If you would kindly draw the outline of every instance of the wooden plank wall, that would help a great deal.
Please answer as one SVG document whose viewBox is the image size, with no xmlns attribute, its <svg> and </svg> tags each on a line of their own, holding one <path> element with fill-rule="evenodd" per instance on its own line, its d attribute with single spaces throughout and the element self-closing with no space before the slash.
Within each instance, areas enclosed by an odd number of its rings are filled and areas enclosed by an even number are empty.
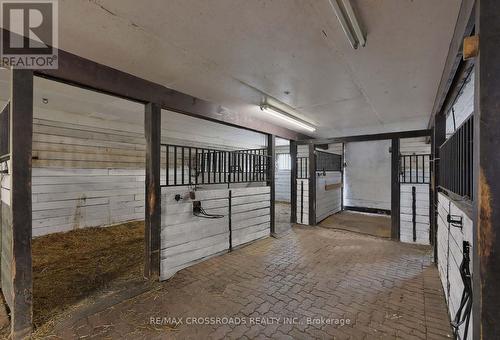
<svg viewBox="0 0 500 340">
<path fill-rule="evenodd" d="M 429 184 L 401 184 L 400 205 L 400 241 L 408 243 L 413 243 L 413 219 L 412 196 L 412 187 L 415 186 L 416 190 L 416 243 L 421 244 L 429 244 L 430 221 L 429 214 Z M 430 154 L 431 150 L 431 144 L 426 142 L 425 137 L 407 138 L 400 140 L 400 151 L 402 155 L 426 154 Z M 430 176 L 429 164 L 426 163 L 425 170 L 425 180 L 429 182 Z M 408 169 L 405 177 L 409 178 L 410 174 Z M 417 163 L 413 162 L 412 168 L 415 169 Z M 413 171 L 412 178 L 416 177 L 415 171 Z"/>
<path fill-rule="evenodd" d="M 341 176 L 341 172 L 335 171 L 328 171 L 324 176 L 321 172 L 320 175 L 317 179 L 316 200 L 316 219 L 317 223 L 318 223 L 329 216 L 335 214 L 341 210 L 341 188 L 340 186 L 334 189 L 327 190 L 326 186 L 332 184 L 341 184 L 342 180 Z"/>
<path fill-rule="evenodd" d="M 1 203 L 0 210 L 1 232 L 1 240 L 2 244 L 1 251 L 1 279 L 2 291 L 8 305 L 12 307 L 13 301 L 12 270 L 13 249 L 12 248 L 12 217 L 10 208 L 11 206 L 11 178 L 10 174 L 2 174 L 0 177 L 0 199 Z M 11 167 L 6 167 L 4 162 L 1 167 L 2 170 Z"/>
<path fill-rule="evenodd" d="M 144 185 L 145 175 L 144 166 L 145 162 L 144 153 L 145 142 L 143 133 L 122 129 L 106 127 L 106 122 L 100 121 L 102 128 L 91 124 L 76 124 L 46 119 L 34 118 L 32 191 L 33 211 L 33 237 L 85 227 L 107 225 L 144 218 Z"/>
<path fill-rule="evenodd" d="M 275 175 L 276 185 L 276 198 L 275 196 L 276 201 L 286 202 L 290 202 L 291 196 L 291 173 L 289 161 L 285 162 L 279 162 L 280 158 L 279 154 L 289 158 L 290 156 L 289 145 L 285 146 L 276 146 L 276 151 L 277 167 Z M 284 166 L 287 165 L 289 169 L 283 169 L 282 166 Z"/>
<path fill-rule="evenodd" d="M 445 195 L 439 192 L 438 201 L 438 227 L 437 234 L 438 256 L 438 269 L 446 299 L 450 318 L 453 319 L 460 305 L 461 297 L 463 290 L 463 285 L 459 269 L 461 263 L 463 258 L 463 240 L 468 241 L 471 245 L 471 255 L 473 252 L 473 224 L 471 219 L 455 204 Z M 450 225 L 447 221 L 447 215 L 450 214 L 463 217 L 463 228 L 461 229 Z M 468 339 L 472 339 L 472 316 L 469 326 Z M 473 274 L 472 260 L 470 263 L 470 270 Z M 459 332 L 463 332 L 464 328 L 462 325 Z"/>
<path fill-rule="evenodd" d="M 229 230 L 231 222 L 233 248 L 270 235 L 270 190 L 268 186 L 252 187 L 210 189 L 206 188 L 195 192 L 196 200 L 200 201 L 203 208 L 210 214 L 224 215 L 224 218 L 210 219 L 199 217 L 193 215 L 193 201 L 189 197 L 189 186 L 162 188 L 162 218 L 161 241 L 161 261 L 160 280 L 166 280 L 181 269 L 225 251 L 229 250 Z M 229 189 L 232 193 L 231 208 L 231 216 L 229 216 Z M 176 193 L 182 196 L 182 200 L 176 202 L 175 197 Z"/>
</svg>

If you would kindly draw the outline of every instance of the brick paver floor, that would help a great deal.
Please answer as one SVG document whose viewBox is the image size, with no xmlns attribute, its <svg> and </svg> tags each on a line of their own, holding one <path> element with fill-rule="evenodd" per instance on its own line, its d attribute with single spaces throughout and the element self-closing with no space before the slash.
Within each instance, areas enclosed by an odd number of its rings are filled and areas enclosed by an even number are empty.
<svg viewBox="0 0 500 340">
<path fill-rule="evenodd" d="M 150 291 L 91 315 L 55 326 L 53 334 L 65 339 L 75 338 L 178 339 L 232 338 L 237 339 L 260 338 L 287 339 L 446 339 L 451 335 L 445 303 L 437 271 L 431 260 L 429 247 L 410 245 L 353 233 L 316 227 L 294 227 L 291 232 L 278 239 L 268 238 L 221 256 L 215 257 L 179 272 L 169 281 L 158 284 Z"/>
</svg>

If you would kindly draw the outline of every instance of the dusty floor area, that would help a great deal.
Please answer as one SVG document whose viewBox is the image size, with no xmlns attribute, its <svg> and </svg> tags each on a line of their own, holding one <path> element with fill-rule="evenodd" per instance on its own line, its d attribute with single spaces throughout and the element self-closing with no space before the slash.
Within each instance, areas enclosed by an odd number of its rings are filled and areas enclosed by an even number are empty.
<svg viewBox="0 0 500 340">
<path fill-rule="evenodd" d="M 350 211 L 343 211 L 327 218 L 320 223 L 320 226 L 327 228 L 338 229 L 387 238 L 390 238 L 391 234 L 391 217 L 386 215 L 372 214 Z"/>
<path fill-rule="evenodd" d="M 220 339 L 224 338 L 237 339 L 262 338 L 287 339 L 448 339 L 451 335 L 444 297 L 436 268 L 431 262 L 431 248 L 401 243 L 356 233 L 318 227 L 295 227 L 283 237 L 264 239 L 230 253 L 210 259 L 178 272 L 172 279 L 158 284 L 151 290 L 135 297 L 81 317 L 74 316 L 55 325 L 51 332 L 54 339 L 102 338 L 111 339 Z"/>
<path fill-rule="evenodd" d="M 103 228 L 86 228 L 64 233 L 51 234 L 34 239 L 32 244 L 33 252 L 33 304 L 34 327 L 40 329 L 49 326 L 57 317 L 80 304 L 85 305 L 91 303 L 93 297 L 100 297 L 126 289 L 143 281 L 144 229 L 144 222 L 132 222 L 125 224 Z"/>
<path fill-rule="evenodd" d="M 278 236 L 285 234 L 290 231 L 291 227 L 290 219 L 291 215 L 291 204 L 286 202 L 276 201 L 275 204 L 275 229 Z"/>
</svg>

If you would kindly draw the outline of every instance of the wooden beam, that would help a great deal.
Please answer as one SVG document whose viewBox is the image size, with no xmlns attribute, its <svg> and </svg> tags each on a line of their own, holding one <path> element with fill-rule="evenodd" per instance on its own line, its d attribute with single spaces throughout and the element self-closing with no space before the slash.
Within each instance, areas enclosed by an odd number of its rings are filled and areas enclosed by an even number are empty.
<svg viewBox="0 0 500 340">
<path fill-rule="evenodd" d="M 310 143 L 309 148 L 309 195 L 309 225 L 316 226 L 316 158 L 315 145 Z"/>
<path fill-rule="evenodd" d="M 162 85 L 148 81 L 132 75 L 61 50 L 58 51 L 58 69 L 45 69 L 36 71 L 36 75 L 97 91 L 106 93 L 135 101 L 146 103 L 151 102 L 160 104 L 161 108 L 228 125 L 264 133 L 273 134 L 282 138 L 294 140 L 309 138 L 309 136 L 284 128 L 242 113 L 231 112 L 219 105 L 167 88 Z"/>
<path fill-rule="evenodd" d="M 270 187 L 270 231 L 271 235 L 275 235 L 275 165 L 276 145 L 275 136 L 269 133 L 267 141 L 268 155 L 269 156 L 268 160 L 269 164 L 268 184 Z"/>
<path fill-rule="evenodd" d="M 432 139 L 431 152 L 433 161 L 432 164 L 432 171 L 430 188 L 432 193 L 431 210 L 431 243 L 434 249 L 434 260 L 437 264 L 438 258 L 437 243 L 438 213 L 437 209 L 438 205 L 438 189 L 440 185 L 440 158 L 439 149 L 446 139 L 446 115 L 438 115 L 434 117 L 434 123 Z"/>
<path fill-rule="evenodd" d="M 463 39 L 471 34 L 474 29 L 474 6 L 475 0 L 462 0 L 460 9 L 452 40 L 451 40 L 447 57 L 438 89 L 434 102 L 429 121 L 428 128 L 432 127 L 435 116 L 443 113 L 443 104 L 450 91 L 458 69 L 462 61 L 462 51 Z"/>
<path fill-rule="evenodd" d="M 480 48 L 479 55 L 476 59 L 475 84 L 474 149 L 474 212 L 473 275 L 474 306 L 472 315 L 474 324 L 473 329 L 475 339 L 496 339 L 500 333 L 500 303 L 500 291 L 498 287 L 500 280 L 500 169 L 500 58 L 500 8 L 498 0 L 476 0 L 476 32 L 480 37 Z"/>
<path fill-rule="evenodd" d="M 146 190 L 145 201 L 145 262 L 144 273 L 145 277 L 155 280 L 159 278 L 160 270 L 160 243 L 161 221 L 161 194 L 160 181 L 161 117 L 161 106 L 155 103 L 148 103 L 145 107 L 145 126 L 146 148 L 146 169 L 145 188 Z"/>
<path fill-rule="evenodd" d="M 400 241 L 400 191 L 399 174 L 400 142 L 399 138 L 392 138 L 391 159 L 391 239 Z"/>
<path fill-rule="evenodd" d="M 292 140 L 290 143 L 290 151 L 291 173 L 291 193 L 290 197 L 291 201 L 291 215 L 290 222 L 293 224 L 297 222 L 297 170 L 298 172 L 297 165 L 297 146 L 296 142 Z"/>
<path fill-rule="evenodd" d="M 13 339 L 22 339 L 29 338 L 32 330 L 32 300 L 33 296 L 32 279 L 32 255 L 31 251 L 32 231 L 32 199 L 31 195 L 32 153 L 33 92 L 33 72 L 29 70 L 12 69 L 11 74 L 11 94 L 10 135 L 11 167 L 10 171 L 12 181 L 11 188 L 12 244 L 12 261 L 11 265 L 12 289 L 10 300 L 11 324 L 11 334 Z"/>
<path fill-rule="evenodd" d="M 430 136 L 431 130 L 426 129 L 422 130 L 417 130 L 397 132 L 385 133 L 362 135 L 353 136 L 337 137 L 322 139 L 316 139 L 300 140 L 297 142 L 299 145 L 312 144 L 316 145 L 327 144 L 343 143 L 354 142 L 369 141 L 384 140 L 389 140 L 395 138 L 410 138 L 419 137 Z"/>
</svg>

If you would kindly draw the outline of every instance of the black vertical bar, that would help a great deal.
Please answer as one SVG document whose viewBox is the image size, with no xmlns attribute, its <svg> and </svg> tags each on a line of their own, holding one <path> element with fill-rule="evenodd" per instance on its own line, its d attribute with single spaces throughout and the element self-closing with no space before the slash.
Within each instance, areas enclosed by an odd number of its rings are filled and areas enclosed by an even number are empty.
<svg viewBox="0 0 500 340">
<path fill-rule="evenodd" d="M 229 233 L 229 251 L 231 252 L 233 248 L 232 241 L 232 190 L 229 190 L 228 195 L 228 215 Z"/>
<path fill-rule="evenodd" d="M 405 155 L 406 156 L 402 156 L 403 160 L 403 182 L 406 183 L 406 160 L 407 156 Z"/>
<path fill-rule="evenodd" d="M 290 145 L 289 150 L 290 154 L 291 170 L 290 182 L 291 188 L 290 198 L 291 204 L 291 214 L 290 221 L 292 224 L 297 222 L 297 178 L 298 174 L 297 159 L 297 145 L 295 141 L 290 141 Z"/>
<path fill-rule="evenodd" d="M 413 181 L 413 177 L 412 170 L 413 172 L 412 167 L 412 157 L 410 154 L 409 158 L 410 156 L 410 183 L 414 182 Z"/>
<path fill-rule="evenodd" d="M 345 178 L 344 180 L 345 174 L 344 170 L 345 156 L 345 143 L 342 143 L 342 147 L 341 166 L 341 211 L 345 210 L 344 209 L 344 184 Z"/>
<path fill-rule="evenodd" d="M 177 185 L 177 146 L 174 146 L 174 177 L 174 185 Z"/>
<path fill-rule="evenodd" d="M 416 187 L 414 186 L 412 186 L 412 214 L 413 232 L 413 242 L 416 242 Z"/>
<path fill-rule="evenodd" d="M 32 255 L 32 188 L 31 184 L 32 176 L 32 142 L 33 120 L 33 70 L 13 68 L 11 72 L 11 82 L 10 91 L 11 95 L 10 110 L 10 143 L 11 204 L 10 208 L 4 205 L 5 213 L 10 214 L 11 220 L 3 226 L 4 231 L 8 230 L 11 235 L 8 239 L 4 233 L 2 240 L 2 252 L 9 251 L 9 259 L 2 257 L 2 262 L 5 260 L 10 261 L 10 271 L 4 272 L 4 263 L 2 263 L 2 291 L 10 307 L 11 323 L 11 338 L 16 339 L 30 338 L 32 327 L 32 298 L 33 294 Z"/>
<path fill-rule="evenodd" d="M 270 186 L 270 232 L 273 236 L 276 232 L 275 227 L 275 165 L 274 167 L 275 161 L 275 155 L 276 151 L 275 144 L 275 136 L 269 133 L 268 137 L 267 148 L 268 148 L 267 153 L 267 172 L 268 176 L 267 181 L 268 186 Z"/>
<path fill-rule="evenodd" d="M 157 279 L 160 273 L 160 241 L 161 219 L 160 165 L 161 121 L 161 106 L 153 103 L 147 103 L 145 109 L 145 126 L 146 148 L 146 157 L 145 202 L 145 263 L 144 274 L 146 278 Z"/>
<path fill-rule="evenodd" d="M 166 186 L 169 186 L 169 166 L 170 168 L 169 161 L 169 149 L 170 147 L 167 143 L 166 148 Z"/>
<path fill-rule="evenodd" d="M 201 150 L 201 166 L 202 184 L 206 183 L 205 182 L 205 155 L 203 147 Z"/>
<path fill-rule="evenodd" d="M 309 172 L 309 198 L 308 196 L 309 202 L 309 225 L 316 225 L 316 158 L 315 145 L 310 143 L 309 148 L 309 156 L 308 160 L 309 166 L 308 168 Z"/>
<path fill-rule="evenodd" d="M 301 191 L 300 195 L 301 199 L 300 200 L 301 204 L 300 215 L 300 223 L 303 224 L 304 205 L 304 187 L 303 189 L 304 183 L 302 179 L 301 181 Z"/>
<path fill-rule="evenodd" d="M 188 160 L 188 184 L 191 185 L 192 185 L 192 147 L 189 147 L 188 150 L 189 150 L 188 155 L 189 159 Z"/>
<path fill-rule="evenodd" d="M 416 181 L 414 182 L 418 183 L 419 181 L 419 166 L 418 157 L 419 159 L 418 155 L 415 155 L 416 165 L 415 164 L 416 177 Z"/>
<path fill-rule="evenodd" d="M 185 156 L 184 147 L 182 147 L 181 150 L 181 159 L 182 157 L 181 166 L 181 171 L 182 185 L 184 185 L 185 181 L 185 177 L 184 172 L 185 172 L 184 168 L 185 164 L 184 165 L 185 158 L 184 160 Z"/>
<path fill-rule="evenodd" d="M 228 184 L 230 184 L 232 179 L 231 176 L 231 169 L 232 169 L 231 165 L 232 159 L 232 152 L 228 152 Z"/>
<path fill-rule="evenodd" d="M 400 240 L 400 197 L 399 168 L 400 144 L 399 138 L 392 138 L 391 159 L 391 238 L 394 240 Z"/>
<path fill-rule="evenodd" d="M 198 179 L 201 168 L 200 169 L 199 158 L 198 148 L 195 148 L 195 157 L 196 155 L 195 162 L 195 170 L 196 168 L 195 177 L 195 185 L 198 185 Z"/>
</svg>

